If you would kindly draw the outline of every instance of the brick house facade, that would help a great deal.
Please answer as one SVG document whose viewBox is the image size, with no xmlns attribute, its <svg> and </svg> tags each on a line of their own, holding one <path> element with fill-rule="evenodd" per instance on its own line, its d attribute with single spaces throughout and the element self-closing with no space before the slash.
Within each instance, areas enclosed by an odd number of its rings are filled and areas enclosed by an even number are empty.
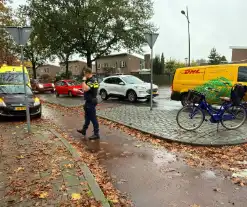
<svg viewBox="0 0 247 207">
<path fill-rule="evenodd" d="M 143 59 L 133 55 L 126 53 L 122 53 L 120 54 L 104 56 L 101 57 L 96 60 L 97 68 L 98 73 L 100 74 L 109 73 L 114 74 L 118 73 L 125 74 L 131 74 L 132 72 L 136 72 L 143 68 L 144 61 Z"/>
<path fill-rule="evenodd" d="M 236 46 L 233 46 L 229 48 L 232 49 L 232 60 L 230 60 L 234 63 L 247 63 L 247 47 Z"/>
<path fill-rule="evenodd" d="M 37 78 L 38 78 L 45 74 L 50 76 L 51 78 L 55 78 L 56 74 L 60 72 L 60 70 L 61 70 L 59 66 L 52 65 L 48 64 L 44 65 L 43 65 L 37 68 L 36 71 Z M 33 77 L 33 71 L 31 67 L 27 67 L 27 69 L 29 73 L 30 77 Z"/>
<path fill-rule="evenodd" d="M 83 61 L 76 60 L 74 61 L 69 61 L 69 71 L 71 71 L 73 76 L 77 76 L 82 74 L 82 70 L 86 67 L 87 67 L 87 62 Z M 60 63 L 61 71 L 61 72 L 65 72 L 66 71 L 66 67 L 65 63 Z M 92 72 L 94 73 L 96 72 L 95 67 L 94 63 L 93 65 L 92 63 Z"/>
</svg>

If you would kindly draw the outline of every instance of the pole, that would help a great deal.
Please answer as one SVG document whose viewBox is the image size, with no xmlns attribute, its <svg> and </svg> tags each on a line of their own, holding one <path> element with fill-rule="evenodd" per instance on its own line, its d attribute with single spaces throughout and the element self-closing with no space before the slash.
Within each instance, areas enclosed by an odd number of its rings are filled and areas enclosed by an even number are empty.
<svg viewBox="0 0 247 207">
<path fill-rule="evenodd" d="M 190 23 L 188 9 L 188 5 L 186 8 L 187 12 L 187 16 L 188 26 L 188 41 L 189 53 L 188 62 L 188 66 L 192 65 L 191 64 L 190 57 L 191 50 L 190 52 L 190 46 L 191 48 L 190 43 L 191 45 L 190 40 Z"/>
<path fill-rule="evenodd" d="M 28 129 L 28 133 L 32 132 L 31 131 L 30 117 L 29 108 L 28 102 L 27 89 L 25 73 L 24 66 L 24 57 L 23 50 L 24 46 L 22 44 L 21 46 L 21 55 L 22 69 L 23 75 L 24 85 L 25 97 L 26 113 L 27 123 Z M 21 34 L 21 30 L 19 28 L 19 35 Z"/>
<path fill-rule="evenodd" d="M 152 111 L 153 107 L 153 45 L 151 48 L 151 71 L 150 69 L 151 76 L 150 74 L 151 80 L 151 85 L 150 89 L 151 87 L 150 96 L 150 111 Z M 151 42 L 153 42 L 153 35 L 151 35 Z"/>
</svg>

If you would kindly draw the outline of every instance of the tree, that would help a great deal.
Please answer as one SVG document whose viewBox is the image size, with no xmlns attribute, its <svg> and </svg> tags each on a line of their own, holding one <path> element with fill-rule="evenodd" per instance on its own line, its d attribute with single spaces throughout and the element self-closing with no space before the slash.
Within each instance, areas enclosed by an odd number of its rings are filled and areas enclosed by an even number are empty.
<svg viewBox="0 0 247 207">
<path fill-rule="evenodd" d="M 227 60 L 225 56 L 222 56 L 221 58 L 221 62 L 227 62 Z"/>
<path fill-rule="evenodd" d="M 162 52 L 161 59 L 161 73 L 162 75 L 165 71 L 165 60 L 164 55 Z"/>
<path fill-rule="evenodd" d="M 40 27 L 36 26 L 33 26 L 33 30 L 27 43 L 24 48 L 24 59 L 31 62 L 32 64 L 33 78 L 36 79 L 37 77 L 36 72 L 38 67 L 39 67 L 45 63 L 47 59 L 51 59 L 52 61 L 52 56 L 50 50 L 50 48 L 46 45 L 42 43 L 42 38 L 43 32 Z M 20 6 L 18 10 L 17 11 L 17 21 L 19 26 L 28 26 L 29 15 L 29 11 L 27 7 L 25 6 Z"/>
<path fill-rule="evenodd" d="M 221 63 L 221 57 L 217 52 L 215 48 L 212 48 L 212 49 L 208 58 L 209 58 L 209 64 L 212 65 L 216 65 Z"/>
<path fill-rule="evenodd" d="M 6 63 L 10 65 L 14 64 L 17 60 L 17 55 L 16 46 L 14 42 L 10 36 L 5 29 L 1 28 L 0 29 L 0 65 L 4 63 Z M 0 15 L 1 13 L 0 23 L 1 27 L 6 26 L 11 26 L 15 25 L 14 17 L 12 9 L 8 4 L 7 6 L 7 3 L 9 1 L 6 1 L 5 0 L 0 2 Z"/>
<path fill-rule="evenodd" d="M 128 49 L 132 51 L 141 51 L 142 46 L 145 41 L 144 33 L 147 32 L 155 31 L 155 27 L 149 21 L 153 14 L 153 3 L 149 0 L 111 0 L 113 1 L 105 0 L 92 1 L 78 0 L 59 0 L 61 1 L 48 0 L 44 1 L 40 0 L 29 0 L 29 7 L 33 20 L 42 24 L 53 25 L 51 26 L 55 29 L 51 31 L 46 31 L 48 36 L 55 37 L 51 33 L 56 30 L 55 34 L 60 36 L 61 38 L 59 42 L 68 45 L 68 40 L 72 40 L 72 45 L 75 46 L 76 50 L 82 57 L 86 57 L 88 66 L 91 67 L 93 61 L 103 55 L 107 55 L 113 51 L 118 51 L 121 49 Z M 55 43 L 57 47 L 61 46 L 57 43 Z"/>
<path fill-rule="evenodd" d="M 160 62 L 160 58 L 157 54 L 153 60 L 153 73 L 158 75 L 159 73 L 160 75 L 160 70 L 161 66 Z"/>
</svg>

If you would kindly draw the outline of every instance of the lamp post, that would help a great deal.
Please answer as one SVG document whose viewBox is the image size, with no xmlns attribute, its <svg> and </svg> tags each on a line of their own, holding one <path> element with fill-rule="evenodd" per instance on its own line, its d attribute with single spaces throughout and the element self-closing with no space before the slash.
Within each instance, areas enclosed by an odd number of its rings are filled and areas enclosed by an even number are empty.
<svg viewBox="0 0 247 207">
<path fill-rule="evenodd" d="M 188 62 L 188 66 L 190 66 L 190 52 L 191 54 L 190 47 L 190 23 L 188 9 L 188 5 L 186 8 L 186 13 L 183 9 L 181 12 L 186 18 L 188 23 L 188 43 L 189 49 Z"/>
</svg>

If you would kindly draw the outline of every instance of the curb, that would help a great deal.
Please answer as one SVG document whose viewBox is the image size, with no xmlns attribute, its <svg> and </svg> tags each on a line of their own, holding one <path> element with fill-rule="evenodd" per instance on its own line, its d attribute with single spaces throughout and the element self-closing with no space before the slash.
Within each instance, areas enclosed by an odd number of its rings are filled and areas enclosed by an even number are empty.
<svg viewBox="0 0 247 207">
<path fill-rule="evenodd" d="M 70 106 L 66 105 L 63 105 L 59 103 L 55 103 L 47 100 L 45 100 L 41 98 L 39 98 L 42 102 L 52 104 L 58 105 L 64 107 L 72 108 L 75 107 L 79 107 L 83 106 L 83 104 L 73 105 L 68 105 Z"/>
<path fill-rule="evenodd" d="M 110 207 L 110 205 L 107 199 L 101 189 L 99 185 L 96 181 L 94 176 L 91 172 L 90 170 L 85 163 L 81 162 L 82 163 L 78 163 L 78 164 L 80 168 L 83 172 L 85 178 L 88 184 L 88 185 L 94 196 L 97 201 L 101 202 L 102 206 L 105 207 Z M 74 158 L 76 159 L 80 158 L 80 156 L 76 149 L 64 138 L 55 130 L 54 129 L 50 129 L 50 130 L 54 135 L 60 139 L 69 151 Z"/>
<path fill-rule="evenodd" d="M 226 146 L 235 146 L 247 143 L 247 141 L 239 142 L 235 143 L 223 144 L 204 144 L 189 142 L 181 141 L 173 139 L 166 138 L 149 132 L 142 129 L 140 129 L 131 125 L 129 125 L 125 123 L 118 121 L 107 118 L 101 115 L 97 115 L 97 117 L 104 119 L 108 121 L 114 122 L 121 125 L 125 126 L 129 128 L 134 129 L 143 133 L 151 135 L 155 138 L 157 139 L 164 140 L 171 143 L 175 143 L 187 145 L 193 146 L 210 147 L 218 147 L 218 148 Z"/>
</svg>

